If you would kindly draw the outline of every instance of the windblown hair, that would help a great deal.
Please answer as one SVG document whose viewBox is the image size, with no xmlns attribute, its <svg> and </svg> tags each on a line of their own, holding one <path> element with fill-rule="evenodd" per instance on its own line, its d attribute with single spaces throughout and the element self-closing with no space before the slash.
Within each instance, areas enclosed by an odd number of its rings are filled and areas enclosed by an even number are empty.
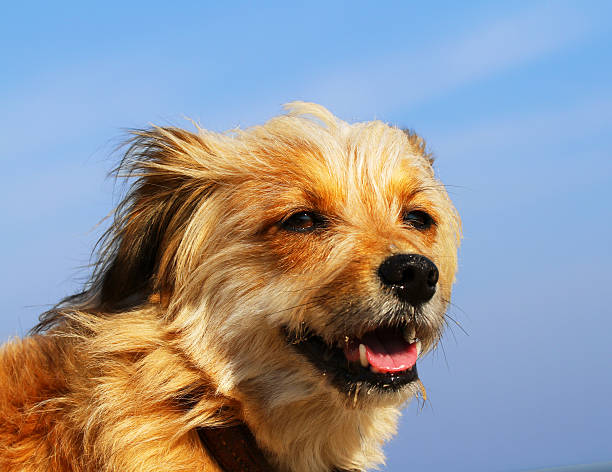
<svg viewBox="0 0 612 472">
<path fill-rule="evenodd" d="M 115 210 L 113 221 L 96 245 L 98 249 L 92 275 L 84 291 L 68 297 L 51 310 L 41 315 L 40 322 L 32 332 L 43 332 L 58 324 L 65 318 L 66 310 L 76 308 L 94 314 L 106 314 L 125 311 L 145 303 L 152 294 L 171 293 L 175 285 L 177 254 L 185 229 L 197 208 L 211 191 L 213 182 L 205 167 L 199 165 L 199 159 L 207 159 L 211 150 L 200 136 L 178 128 L 164 127 L 154 127 L 147 130 L 135 130 L 131 132 L 133 136 L 126 144 L 127 150 L 120 164 L 114 171 L 115 177 L 134 180 L 128 193 Z"/>
<path fill-rule="evenodd" d="M 336 467 L 359 471 L 383 462 L 381 444 L 393 434 L 401 404 L 420 392 L 417 381 L 394 393 L 376 395 L 338 390 L 288 343 L 282 332 L 303 333 L 306 323 L 331 344 L 348 332 L 357 332 L 402 316 L 392 295 L 381 290 L 375 269 L 396 245 L 432 258 L 439 267 L 439 289 L 415 322 L 416 334 L 427 352 L 440 336 L 456 270 L 460 228 L 459 217 L 432 168 L 433 158 L 420 136 L 376 121 L 349 125 L 319 105 L 294 102 L 286 115 L 275 117 L 262 126 L 220 134 L 197 128 L 194 133 L 169 126 L 134 131 L 115 175 L 131 183 L 97 249 L 92 274 L 83 291 L 65 299 L 43 315 L 29 338 L 7 344 L 0 352 L 0 418 L 0 467 L 31 471 L 126 471 L 131 472 L 216 470 L 200 446 L 194 429 L 244 421 L 279 471 L 320 472 Z M 304 235 L 281 230 L 288 215 L 314 208 L 329 214 L 329 230 Z M 404 206 L 427 212 L 437 223 L 422 234 L 401 223 Z"/>
</svg>

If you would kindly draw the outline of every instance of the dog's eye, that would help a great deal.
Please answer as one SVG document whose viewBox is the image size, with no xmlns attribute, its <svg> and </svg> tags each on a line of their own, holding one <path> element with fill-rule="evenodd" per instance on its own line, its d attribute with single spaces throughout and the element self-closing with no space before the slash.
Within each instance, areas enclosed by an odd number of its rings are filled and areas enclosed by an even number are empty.
<svg viewBox="0 0 612 472">
<path fill-rule="evenodd" d="M 403 218 L 404 223 L 418 230 L 426 230 L 436 223 L 431 216 L 427 213 L 423 211 L 417 210 L 404 213 Z"/>
<path fill-rule="evenodd" d="M 296 232 L 307 232 L 312 231 L 324 225 L 324 221 L 321 216 L 311 212 L 301 211 L 290 216 L 281 222 L 281 227 L 286 230 Z"/>
</svg>

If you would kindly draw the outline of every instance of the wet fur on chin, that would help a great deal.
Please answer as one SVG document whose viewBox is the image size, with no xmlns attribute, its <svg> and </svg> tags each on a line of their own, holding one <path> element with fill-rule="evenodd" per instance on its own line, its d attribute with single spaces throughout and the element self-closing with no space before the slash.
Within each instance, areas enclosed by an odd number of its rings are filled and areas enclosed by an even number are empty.
<svg viewBox="0 0 612 472">
<path fill-rule="evenodd" d="M 43 316 L 31 337 L 6 343 L 0 353 L 0 468 L 30 471 L 90 471 L 217 470 L 198 443 L 195 427 L 223 425 L 237 419 L 246 422 L 271 462 L 283 471 L 324 472 L 335 467 L 360 471 L 384 462 L 380 446 L 394 434 L 400 407 L 420 390 L 417 382 L 391 393 L 365 389 L 341 392 L 285 339 L 284 330 L 299 333 L 306 326 L 330 342 L 392 320 L 398 323 L 409 316 L 380 285 L 375 269 L 389 255 L 400 252 L 423 254 L 436 263 L 440 273 L 436 294 L 419 312 L 409 314 L 426 351 L 434 347 L 441 334 L 456 269 L 460 222 L 442 184 L 435 178 L 423 140 L 416 135 L 377 121 L 348 125 L 319 105 L 297 102 L 290 105 L 289 112 L 258 127 L 219 134 L 200 129 L 195 134 L 176 128 L 153 128 L 135 132 L 117 173 L 133 180 L 101 244 L 93 276 L 83 292 L 68 298 Z M 311 232 L 286 231 L 280 222 L 300 210 L 324 215 L 326 224 Z M 405 226 L 400 215 L 409 208 L 432 214 L 436 224 L 426 232 Z"/>
</svg>

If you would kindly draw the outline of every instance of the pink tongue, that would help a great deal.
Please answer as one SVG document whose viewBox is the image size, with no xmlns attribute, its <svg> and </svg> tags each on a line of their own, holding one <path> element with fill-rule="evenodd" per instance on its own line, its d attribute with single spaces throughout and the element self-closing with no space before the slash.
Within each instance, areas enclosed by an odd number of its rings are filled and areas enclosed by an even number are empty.
<svg viewBox="0 0 612 472">
<path fill-rule="evenodd" d="M 416 343 L 409 344 L 398 331 L 389 329 L 379 329 L 365 334 L 362 339 L 351 341 L 345 350 L 345 355 L 349 361 L 359 361 L 359 353 L 358 348 L 360 343 L 365 345 L 366 350 L 366 357 L 370 365 L 382 372 L 394 372 L 403 371 L 413 367 L 417 359 L 417 354 Z"/>
</svg>

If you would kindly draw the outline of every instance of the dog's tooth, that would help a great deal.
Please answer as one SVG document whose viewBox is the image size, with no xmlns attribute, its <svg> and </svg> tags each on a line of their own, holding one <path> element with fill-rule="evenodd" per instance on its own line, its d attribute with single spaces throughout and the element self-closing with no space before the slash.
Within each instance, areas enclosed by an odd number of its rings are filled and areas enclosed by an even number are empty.
<svg viewBox="0 0 612 472">
<path fill-rule="evenodd" d="M 369 365 L 366 354 L 366 348 L 364 344 L 360 344 L 359 347 L 360 363 L 362 367 L 367 368 Z"/>
<path fill-rule="evenodd" d="M 416 342 L 416 346 L 417 358 L 420 354 L 421 350 L 421 342 L 422 341 L 418 340 Z"/>
</svg>

